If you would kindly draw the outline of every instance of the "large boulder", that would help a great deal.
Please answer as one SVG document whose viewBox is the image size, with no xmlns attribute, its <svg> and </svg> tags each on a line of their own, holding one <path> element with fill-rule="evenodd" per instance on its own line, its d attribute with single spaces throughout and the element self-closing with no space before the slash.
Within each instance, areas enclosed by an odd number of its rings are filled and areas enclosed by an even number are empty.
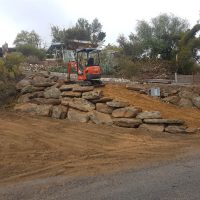
<svg viewBox="0 0 200 200">
<path fill-rule="evenodd" d="M 69 91 L 65 91 L 61 93 L 61 96 L 64 97 L 71 97 L 74 98 L 72 97 L 80 98 L 82 95 L 82 93 L 78 92 Z"/>
<path fill-rule="evenodd" d="M 50 116 L 52 111 L 52 105 L 39 105 L 31 103 L 26 103 L 22 104 L 17 104 L 14 108 L 14 110 L 22 112 L 25 112 L 31 114 L 36 114 L 42 116 Z"/>
<path fill-rule="evenodd" d="M 179 125 L 183 125 L 185 122 L 183 120 L 177 119 L 144 119 L 143 122 L 149 124 L 166 124 Z"/>
<path fill-rule="evenodd" d="M 90 118 L 93 123 L 97 124 L 101 124 L 112 125 L 113 123 L 113 122 L 110 115 L 108 114 L 102 113 L 95 110 L 90 113 Z"/>
<path fill-rule="evenodd" d="M 73 109 L 70 108 L 68 112 L 67 116 L 70 121 L 78 122 L 87 123 L 89 120 L 90 119 L 89 114 L 88 112 L 83 112 Z"/>
<path fill-rule="evenodd" d="M 193 97 L 192 101 L 194 105 L 195 106 L 200 109 L 200 96 L 196 96 L 198 97 Z"/>
<path fill-rule="evenodd" d="M 68 109 L 68 107 L 60 105 L 58 106 L 53 106 L 52 113 L 52 118 L 59 119 L 65 119 L 67 115 Z"/>
<path fill-rule="evenodd" d="M 165 128 L 165 132 L 176 134 L 177 133 L 188 133 L 186 131 L 187 127 L 183 126 L 178 126 L 172 125 L 174 126 L 170 125 L 172 126 L 168 126 Z"/>
<path fill-rule="evenodd" d="M 158 119 L 162 118 L 161 113 L 158 111 L 146 111 L 139 113 L 136 118 L 141 119 Z"/>
<path fill-rule="evenodd" d="M 178 104 L 179 106 L 185 108 L 189 108 L 193 107 L 192 101 L 188 98 L 181 98 Z"/>
<path fill-rule="evenodd" d="M 157 132 L 163 132 L 165 127 L 163 124 L 141 124 L 139 128 L 144 129 L 148 131 Z"/>
<path fill-rule="evenodd" d="M 49 99 L 43 98 L 35 98 L 33 99 L 30 100 L 31 103 L 40 104 L 38 105 L 42 104 L 46 104 L 57 105 L 61 104 L 61 100 L 60 99 L 56 99 L 50 98 Z"/>
<path fill-rule="evenodd" d="M 89 92 L 85 92 L 82 94 L 82 98 L 89 100 L 99 99 L 103 96 L 103 92 L 101 91 L 91 91 Z"/>
<path fill-rule="evenodd" d="M 92 86 L 80 86 L 78 87 L 74 87 L 72 90 L 75 92 L 87 92 L 95 90 L 94 89 L 94 87 Z"/>
<path fill-rule="evenodd" d="M 45 90 L 44 95 L 45 98 L 50 99 L 48 98 L 59 99 L 61 94 L 61 93 L 59 89 L 54 87 L 52 87 L 50 88 Z"/>
<path fill-rule="evenodd" d="M 95 110 L 95 105 L 87 100 L 80 98 L 74 98 L 73 100 L 69 102 L 69 106 L 73 108 L 77 109 L 81 111 L 88 112 L 94 110 Z"/>
<path fill-rule="evenodd" d="M 113 108 L 110 107 L 104 103 L 97 103 L 96 105 L 96 109 L 99 113 L 100 112 L 108 114 L 111 114 L 113 112 Z"/>
<path fill-rule="evenodd" d="M 73 88 L 80 87 L 78 84 L 66 84 L 68 85 L 64 84 L 58 89 L 61 89 L 59 90 L 63 92 L 64 91 L 71 91 Z"/>
<path fill-rule="evenodd" d="M 113 108 L 121 108 L 126 107 L 130 105 L 128 102 L 119 101 L 115 100 L 111 101 L 110 101 L 106 103 L 107 105 Z"/>
<path fill-rule="evenodd" d="M 141 119 L 131 118 L 114 118 L 113 121 L 113 123 L 117 126 L 131 128 L 135 128 L 139 127 L 140 124 L 142 124 L 142 120 Z"/>
<path fill-rule="evenodd" d="M 133 107 L 124 107 L 126 108 L 121 108 L 117 109 L 112 112 L 112 116 L 116 118 L 133 118 L 137 116 L 137 114 L 141 112 L 142 110 L 141 108 Z"/>
</svg>

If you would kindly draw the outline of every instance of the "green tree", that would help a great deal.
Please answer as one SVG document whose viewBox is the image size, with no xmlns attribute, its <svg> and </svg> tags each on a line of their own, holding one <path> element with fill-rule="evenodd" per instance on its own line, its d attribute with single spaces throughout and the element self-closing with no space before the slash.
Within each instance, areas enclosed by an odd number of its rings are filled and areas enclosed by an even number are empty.
<svg viewBox="0 0 200 200">
<path fill-rule="evenodd" d="M 17 34 L 15 41 L 14 39 L 14 43 L 16 46 L 25 45 L 31 45 L 38 48 L 39 47 L 41 43 L 41 39 L 39 35 L 33 30 L 30 32 L 22 30 L 21 32 Z"/>
<path fill-rule="evenodd" d="M 69 40 L 83 40 L 90 41 L 94 44 L 98 44 L 99 42 L 103 42 L 106 36 L 106 32 L 102 32 L 102 26 L 100 22 L 99 22 L 97 18 L 94 19 L 91 24 L 87 20 L 83 18 L 79 18 L 74 26 L 71 27 L 66 29 L 61 29 L 57 26 L 52 26 L 51 28 L 52 42 L 60 42 L 66 44 L 67 44 Z"/>
<path fill-rule="evenodd" d="M 190 74 L 195 71 L 195 67 L 197 67 L 197 63 L 198 63 L 200 58 L 199 57 L 198 52 L 200 49 L 200 36 L 198 37 L 196 37 L 198 31 L 199 33 L 200 29 L 200 24 L 196 24 L 192 29 L 187 31 L 183 34 L 182 35 L 181 39 L 179 42 L 177 56 L 177 60 L 178 72 L 181 73 L 186 74 Z"/>
<path fill-rule="evenodd" d="M 173 15 L 163 14 L 151 19 L 150 23 L 146 21 L 142 20 L 143 21 L 138 21 L 136 29 L 136 33 L 132 33 L 129 35 L 129 39 L 118 39 L 119 46 L 124 46 L 124 53 L 127 54 L 127 48 L 128 50 L 128 55 L 131 55 L 133 57 L 140 57 L 144 55 L 147 55 L 151 57 L 156 57 L 159 53 L 163 59 L 167 59 L 169 60 L 173 58 L 175 54 L 175 51 L 177 47 L 178 41 L 180 38 L 180 34 L 184 32 L 188 29 L 188 23 L 187 21 Z"/>
</svg>

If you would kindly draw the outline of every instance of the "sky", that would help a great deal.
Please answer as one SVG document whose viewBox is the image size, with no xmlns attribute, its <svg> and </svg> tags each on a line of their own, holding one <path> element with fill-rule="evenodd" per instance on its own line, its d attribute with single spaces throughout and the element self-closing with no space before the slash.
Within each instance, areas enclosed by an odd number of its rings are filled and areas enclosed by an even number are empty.
<svg viewBox="0 0 200 200">
<path fill-rule="evenodd" d="M 174 15 L 188 20 L 192 27 L 200 17 L 200 0 L 192 0 L 188 1 L 180 0 L 119 0 L 46 0 L 0 0 L 0 47 L 6 41 L 10 47 L 13 46 L 13 42 L 17 34 L 22 30 L 30 31 L 35 30 L 41 37 L 46 46 L 50 45 L 51 41 L 51 26 L 56 25 L 62 28 L 67 28 L 74 25 L 78 18 L 82 17 L 87 19 L 90 22 L 97 17 L 103 26 L 103 29 L 106 33 L 106 40 L 105 44 L 112 43 L 110 44 L 115 44 L 119 34 L 123 34 L 127 36 L 132 32 L 134 32 L 138 20 L 145 20 L 150 21 L 150 19 L 163 13 L 174 14 Z"/>
</svg>

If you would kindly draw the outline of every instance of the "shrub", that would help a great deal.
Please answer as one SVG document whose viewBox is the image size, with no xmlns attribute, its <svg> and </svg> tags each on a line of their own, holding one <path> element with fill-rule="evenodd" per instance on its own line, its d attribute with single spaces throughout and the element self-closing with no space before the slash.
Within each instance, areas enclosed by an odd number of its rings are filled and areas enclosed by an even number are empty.
<svg viewBox="0 0 200 200">
<path fill-rule="evenodd" d="M 132 78 L 132 77 L 137 75 L 139 71 L 139 68 L 137 64 L 132 61 L 129 57 L 126 56 L 122 56 L 118 58 L 118 63 L 119 67 L 118 68 L 120 69 L 120 73 L 123 77 Z"/>
<path fill-rule="evenodd" d="M 45 59 L 46 55 L 46 53 L 45 49 L 39 49 L 31 45 L 27 44 L 23 45 L 18 46 L 17 51 L 22 53 L 23 55 L 27 57 L 32 56 L 37 57 L 40 61 Z M 33 64 L 35 63 L 30 63 Z"/>
<path fill-rule="evenodd" d="M 0 79 L 5 81 L 7 79 L 14 79 L 21 75 L 20 65 L 23 61 L 24 63 L 24 58 L 22 54 L 20 53 L 12 52 L 14 53 L 9 53 L 4 59 L 0 59 Z"/>
</svg>

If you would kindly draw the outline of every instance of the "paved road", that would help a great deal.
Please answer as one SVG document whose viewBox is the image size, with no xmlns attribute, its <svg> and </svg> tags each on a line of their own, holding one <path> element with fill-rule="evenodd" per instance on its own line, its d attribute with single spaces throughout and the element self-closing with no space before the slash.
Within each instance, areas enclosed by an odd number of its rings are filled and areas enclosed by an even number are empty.
<svg viewBox="0 0 200 200">
<path fill-rule="evenodd" d="M 18 184 L 17 186 L 5 187 L 0 187 L 0 200 L 69 200 L 94 200 L 138 200 L 200 200 L 200 156 L 198 156 L 185 160 L 173 162 L 166 165 L 155 166 L 132 171 L 133 170 L 110 175 L 91 177 L 87 177 L 76 179 L 67 180 L 63 177 L 57 177 Z"/>
</svg>

